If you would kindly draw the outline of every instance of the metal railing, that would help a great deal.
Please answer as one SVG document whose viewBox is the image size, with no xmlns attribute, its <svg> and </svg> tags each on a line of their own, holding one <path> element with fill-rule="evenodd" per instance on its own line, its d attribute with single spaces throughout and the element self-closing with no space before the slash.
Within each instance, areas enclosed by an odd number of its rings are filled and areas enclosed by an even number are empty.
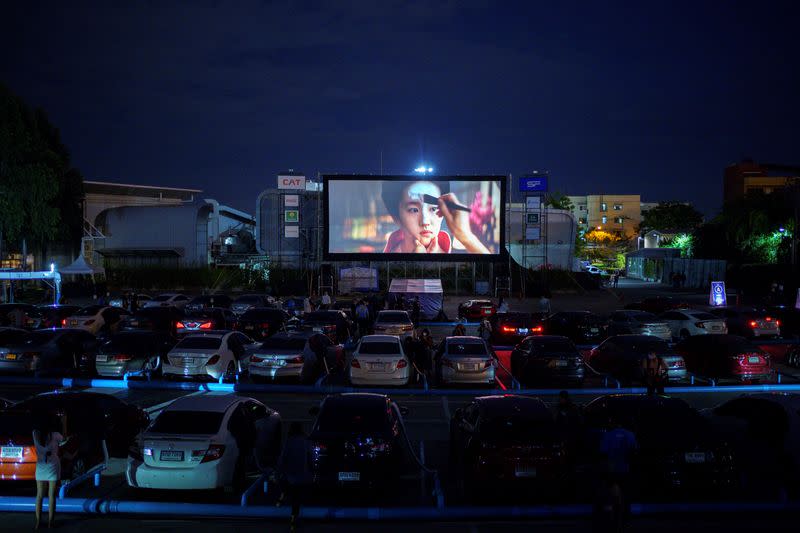
<svg viewBox="0 0 800 533">
<path fill-rule="evenodd" d="M 91 468 L 82 474 L 64 484 L 59 488 L 58 499 L 63 500 L 69 491 L 88 480 L 89 479 L 93 479 L 95 488 L 100 485 L 100 480 L 101 474 L 108 466 L 109 456 L 106 442 L 104 438 L 101 442 L 104 458 L 104 462 Z"/>
</svg>

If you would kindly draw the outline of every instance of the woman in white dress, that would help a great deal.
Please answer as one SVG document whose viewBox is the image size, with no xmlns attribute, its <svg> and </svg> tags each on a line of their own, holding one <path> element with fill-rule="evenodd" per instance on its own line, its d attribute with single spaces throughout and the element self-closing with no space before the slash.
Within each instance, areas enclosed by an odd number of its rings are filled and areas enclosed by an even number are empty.
<svg viewBox="0 0 800 533">
<path fill-rule="evenodd" d="M 33 430 L 33 439 L 37 455 L 35 476 L 37 487 L 37 492 L 35 510 L 35 527 L 39 529 L 44 492 L 47 486 L 48 500 L 48 527 L 53 527 L 56 504 L 56 490 L 60 481 L 61 469 L 61 462 L 59 454 L 59 449 L 66 441 L 61 432 L 51 430 L 54 426 L 48 424 L 48 430 Z M 65 425 L 65 417 L 61 417 L 62 432 Z"/>
</svg>

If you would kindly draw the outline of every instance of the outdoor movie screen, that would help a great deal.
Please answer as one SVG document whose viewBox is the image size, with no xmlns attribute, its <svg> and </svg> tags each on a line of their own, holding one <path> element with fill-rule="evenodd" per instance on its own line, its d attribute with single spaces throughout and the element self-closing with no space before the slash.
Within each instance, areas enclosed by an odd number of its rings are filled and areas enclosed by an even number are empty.
<svg viewBox="0 0 800 533">
<path fill-rule="evenodd" d="M 358 176 L 331 175 L 323 176 L 326 226 L 326 259 L 419 260 L 433 261 L 444 260 L 467 260 L 498 258 L 504 247 L 504 214 L 506 177 L 501 176 Z M 374 257 L 386 254 L 383 258 Z"/>
</svg>

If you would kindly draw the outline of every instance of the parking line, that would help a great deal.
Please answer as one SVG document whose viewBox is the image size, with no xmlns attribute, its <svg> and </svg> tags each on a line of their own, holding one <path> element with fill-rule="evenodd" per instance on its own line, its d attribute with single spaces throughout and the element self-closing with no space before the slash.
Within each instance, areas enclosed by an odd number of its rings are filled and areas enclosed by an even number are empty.
<svg viewBox="0 0 800 533">
<path fill-rule="evenodd" d="M 445 416 L 445 419 L 449 422 L 451 418 L 448 399 L 446 396 L 442 396 L 442 403 Z"/>
</svg>

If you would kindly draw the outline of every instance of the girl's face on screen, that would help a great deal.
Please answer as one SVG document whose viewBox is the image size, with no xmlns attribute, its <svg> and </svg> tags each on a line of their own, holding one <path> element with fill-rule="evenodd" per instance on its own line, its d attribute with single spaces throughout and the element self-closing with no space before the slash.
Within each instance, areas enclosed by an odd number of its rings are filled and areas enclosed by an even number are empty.
<svg viewBox="0 0 800 533">
<path fill-rule="evenodd" d="M 441 227 L 442 217 L 438 214 L 438 206 L 424 203 L 423 195 L 429 195 L 437 198 L 442 195 L 440 188 L 432 182 L 421 181 L 412 183 L 403 189 L 399 199 L 398 211 L 400 220 L 398 222 L 407 236 L 420 242 L 426 248 L 439 233 Z"/>
</svg>

